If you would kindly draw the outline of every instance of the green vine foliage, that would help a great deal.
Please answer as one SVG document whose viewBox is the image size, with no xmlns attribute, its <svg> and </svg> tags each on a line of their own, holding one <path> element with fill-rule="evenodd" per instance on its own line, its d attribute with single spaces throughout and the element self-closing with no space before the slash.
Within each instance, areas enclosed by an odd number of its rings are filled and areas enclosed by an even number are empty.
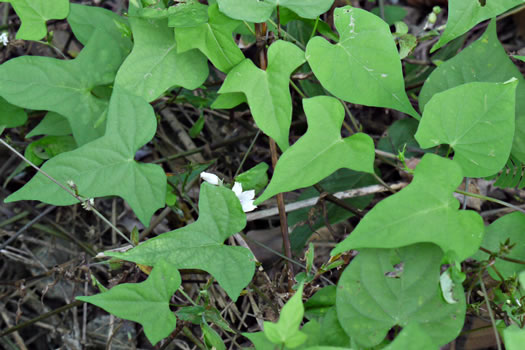
<svg viewBox="0 0 525 350">
<path fill-rule="evenodd" d="M 462 208 L 453 194 L 465 178 L 499 177 L 502 187 L 520 184 L 525 156 L 525 80 L 497 38 L 496 19 L 491 20 L 482 36 L 455 55 L 456 39 L 475 25 L 522 4 L 525 0 L 449 0 L 447 27 L 431 50 L 442 64 L 433 67 L 420 92 L 406 94 L 402 62 L 395 37 L 386 22 L 371 12 L 346 5 L 333 10 L 336 33 L 319 17 L 331 9 L 335 0 L 215 0 L 206 5 L 198 1 L 130 0 L 127 12 L 123 17 L 104 9 L 56 1 L 10 0 L 22 23 L 16 38 L 37 41 L 46 36 L 46 20 L 65 18 L 84 49 L 72 60 L 32 56 L 16 57 L 0 65 L 0 130 L 26 124 L 28 110 L 48 111 L 46 118 L 27 136 L 44 135 L 46 140 L 29 146 L 27 157 L 43 164 L 42 170 L 65 186 L 74 186 L 80 197 L 72 197 L 40 172 L 5 201 L 36 200 L 56 205 L 72 205 L 84 198 L 116 196 L 123 198 L 146 227 L 156 211 L 165 205 L 167 178 L 161 166 L 135 161 L 135 152 L 153 139 L 158 124 L 151 102 L 178 89 L 194 90 L 202 86 L 210 74 L 209 64 L 226 77 L 211 108 L 230 109 L 247 102 L 257 127 L 276 142 L 282 152 L 266 190 L 268 165 L 264 164 L 236 178 L 245 188 L 258 190 L 258 204 L 278 194 L 306 188 L 319 183 L 330 185 L 331 175 L 347 180 L 348 186 L 371 185 L 380 174 L 374 166 L 375 150 L 374 140 L 363 131 L 341 137 L 345 114 L 344 102 L 396 110 L 404 119 L 388 129 L 393 139 L 379 142 L 379 148 L 396 152 L 408 144 L 407 155 L 425 154 L 413 172 L 413 180 L 407 187 L 373 205 L 348 237 L 333 249 L 331 262 L 318 271 L 344 264 L 340 257 L 352 249 L 360 252 L 343 270 L 336 286 L 324 287 L 303 303 L 303 293 L 312 279 L 305 278 L 282 309 L 278 323 L 265 322 L 263 332 L 243 334 L 258 349 L 437 349 L 460 335 L 467 311 L 461 263 L 468 259 L 494 263 L 494 279 L 523 280 L 523 265 L 496 259 L 495 254 L 507 254 L 512 259 L 525 260 L 524 238 L 525 222 L 523 213 L 506 214 L 486 228 L 480 213 Z M 224 241 L 245 228 L 247 220 L 239 199 L 227 185 L 202 183 L 199 194 L 198 220 L 184 227 L 164 233 L 125 252 L 108 251 L 105 255 L 153 268 L 146 282 L 118 285 L 99 294 L 77 298 L 100 307 L 117 316 L 140 323 L 153 345 L 174 331 L 178 317 L 187 321 L 195 310 L 203 316 L 206 308 L 196 305 L 173 312 L 169 301 L 182 283 L 178 269 L 206 270 L 234 302 L 247 288 L 255 273 L 255 258 L 248 248 L 227 245 Z M 278 39 L 267 43 L 267 67 L 260 68 L 240 50 L 233 35 L 253 36 L 254 23 L 265 23 Z M 507 322 L 502 333 L 508 350 L 519 349 L 524 338 L 523 319 L 511 305 L 522 297 L 522 287 L 516 282 L 511 301 L 506 299 Z M 290 146 L 291 117 L 304 111 L 309 129 Z M 223 349 L 219 335 L 208 325 L 218 319 L 204 317 L 200 322 L 206 343 Z M 292 241 L 295 252 L 302 250 L 309 234 L 303 228 Z M 301 101 L 292 101 L 291 88 L 306 90 Z M 297 85 L 290 79 L 295 71 L 310 77 Z M 371 203 L 371 197 L 364 197 L 356 206 L 363 207 Z M 44 147 L 45 156 L 38 159 L 37 147 Z M 339 221 L 349 217 L 351 213 L 338 213 Z M 415 99 L 419 102 L 419 113 L 411 103 Z"/>
<path fill-rule="evenodd" d="M 67 17 L 69 12 L 69 0 L 59 0 L 51 2 L 51 3 L 45 0 L 0 0 L 0 2 L 9 2 L 17 13 L 22 22 L 21 26 L 17 34 L 17 39 L 30 40 L 40 40 L 47 34 L 46 21 L 52 19 L 63 19 Z"/>
<path fill-rule="evenodd" d="M 388 25 L 374 14 L 347 6 L 336 10 L 334 14 L 334 22 L 340 36 L 339 42 L 333 45 L 321 37 L 312 38 L 308 43 L 306 53 L 308 61 L 314 73 L 324 87 L 331 93 L 345 101 L 370 106 L 393 108 L 408 114 L 419 120 L 421 118 L 411 105 L 405 92 L 401 63 L 397 49 Z M 355 84 L 368 87 L 367 89 L 355 88 Z M 371 47 L 370 41 L 377 43 Z M 375 94 L 369 94 L 372 89 Z"/>
</svg>

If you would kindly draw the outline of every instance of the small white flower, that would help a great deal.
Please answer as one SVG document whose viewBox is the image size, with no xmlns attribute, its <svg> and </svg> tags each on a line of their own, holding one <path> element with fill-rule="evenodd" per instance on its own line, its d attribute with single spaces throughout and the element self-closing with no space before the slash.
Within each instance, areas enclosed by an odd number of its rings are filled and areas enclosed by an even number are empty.
<svg viewBox="0 0 525 350">
<path fill-rule="evenodd" d="M 233 187 L 232 190 L 236 195 L 240 201 L 244 212 L 248 212 L 252 211 L 258 207 L 253 204 L 254 201 L 255 193 L 255 191 L 253 190 L 245 191 L 243 192 L 242 188 L 242 184 L 238 182 L 235 182 Z"/>
<path fill-rule="evenodd" d="M 3 45 L 3 46 L 7 46 L 7 45 L 9 41 L 8 37 L 7 32 L 2 32 L 4 33 L 0 34 L 0 43 L 4 44 Z"/>
<path fill-rule="evenodd" d="M 201 179 L 213 185 L 222 185 L 222 181 L 217 175 L 210 173 L 205 172 L 201 172 L 200 175 Z"/>
<path fill-rule="evenodd" d="M 92 198 L 90 198 L 81 203 L 82 206 L 85 210 L 90 211 L 93 209 L 94 205 L 94 199 Z"/>
</svg>

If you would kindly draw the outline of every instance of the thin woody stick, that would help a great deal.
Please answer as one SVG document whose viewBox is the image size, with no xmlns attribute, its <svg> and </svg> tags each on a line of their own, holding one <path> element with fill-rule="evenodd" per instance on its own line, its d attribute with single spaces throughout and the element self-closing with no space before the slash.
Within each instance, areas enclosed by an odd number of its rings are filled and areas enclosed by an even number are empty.
<svg viewBox="0 0 525 350">
<path fill-rule="evenodd" d="M 390 190 L 381 185 L 374 185 L 335 193 L 334 197 L 342 199 L 358 197 L 370 194 L 385 192 Z M 320 197 L 314 197 L 309 199 L 304 200 L 288 204 L 284 207 L 286 212 L 290 212 L 315 205 L 318 201 Z M 269 217 L 279 214 L 279 211 L 277 207 L 267 209 L 247 214 L 247 221 L 252 221 Z M 390 188 L 394 190 L 398 190 L 405 187 L 410 183 L 406 182 L 400 182 L 389 185 Z"/>
</svg>

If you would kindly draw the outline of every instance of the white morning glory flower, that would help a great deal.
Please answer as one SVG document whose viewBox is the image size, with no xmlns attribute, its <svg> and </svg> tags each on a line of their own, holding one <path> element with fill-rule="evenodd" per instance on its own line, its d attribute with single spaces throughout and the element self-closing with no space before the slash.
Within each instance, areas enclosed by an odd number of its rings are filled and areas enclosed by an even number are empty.
<svg viewBox="0 0 525 350">
<path fill-rule="evenodd" d="M 255 191 L 253 190 L 245 191 L 243 192 L 242 188 L 242 184 L 238 182 L 235 182 L 233 187 L 232 190 L 236 195 L 240 201 L 244 212 L 248 212 L 252 211 L 258 207 L 253 204 L 254 201 L 255 193 Z"/>
<path fill-rule="evenodd" d="M 248 212 L 252 211 L 258 207 L 253 204 L 256 191 L 253 190 L 245 191 L 243 192 L 241 183 L 235 182 L 232 190 L 236 195 L 240 201 L 244 212 Z M 221 179 L 217 175 L 210 173 L 205 172 L 201 172 L 200 175 L 201 179 L 213 185 L 222 185 L 223 183 Z"/>
<path fill-rule="evenodd" d="M 4 44 L 3 45 L 3 46 L 7 46 L 7 45 L 9 41 L 8 36 L 6 32 L 2 32 L 4 33 L 0 34 L 0 43 Z"/>
<path fill-rule="evenodd" d="M 201 172 L 200 175 L 201 179 L 213 185 L 222 185 L 222 181 L 217 175 L 210 173 L 205 172 Z"/>
</svg>

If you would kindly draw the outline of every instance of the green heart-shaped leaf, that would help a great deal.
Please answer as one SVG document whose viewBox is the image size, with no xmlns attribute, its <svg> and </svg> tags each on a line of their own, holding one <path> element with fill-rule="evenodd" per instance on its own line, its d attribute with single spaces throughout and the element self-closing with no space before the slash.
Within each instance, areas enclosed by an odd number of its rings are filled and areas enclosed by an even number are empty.
<svg viewBox="0 0 525 350">
<path fill-rule="evenodd" d="M 118 44 L 112 41 L 112 37 L 102 30 L 96 30 L 86 46 L 80 53 L 76 59 L 67 61 L 47 57 L 29 56 L 18 57 L 10 60 L 0 66 L 0 95 L 10 103 L 24 108 L 53 111 L 62 115 L 68 119 L 77 142 L 80 146 L 103 135 L 108 102 L 103 98 L 96 96 L 93 90 L 100 85 L 107 85 L 113 83 L 117 70 L 125 56 Z"/>
<path fill-rule="evenodd" d="M 307 337 L 299 328 L 302 322 L 304 313 L 304 307 L 302 301 L 303 285 L 301 284 L 297 291 L 283 307 L 280 314 L 278 323 L 264 322 L 264 333 L 266 336 L 272 343 L 285 345 L 289 348 L 294 348 L 304 343 Z"/>
<path fill-rule="evenodd" d="M 172 296 L 179 287 L 181 283 L 181 278 L 179 272 L 171 265 L 163 261 L 159 261 L 155 266 L 147 280 L 141 283 L 128 283 L 117 285 L 106 292 L 91 296 L 84 296 L 76 297 L 76 299 L 93 304 L 120 318 L 127 319 L 141 324 L 148 339 L 153 345 L 170 334 L 176 328 L 176 318 L 174 314 L 170 309 L 170 300 Z"/>
<path fill-rule="evenodd" d="M 184 2 L 173 5 L 168 8 L 168 18 L 169 20 L 168 25 L 171 27 L 181 28 L 182 27 L 192 27 L 201 25 L 208 22 L 208 6 L 202 4 L 197 1 L 199 0 L 191 0 Z"/>
<path fill-rule="evenodd" d="M 422 148 L 430 148 L 443 144 L 447 144 L 454 149 L 454 160 L 461 165 L 464 176 L 473 177 L 485 177 L 497 173 L 506 163 L 511 151 L 514 134 L 515 112 L 515 92 L 517 84 L 517 78 L 504 84 L 475 82 L 458 86 L 434 95 L 427 105 L 415 137 Z"/>
<path fill-rule="evenodd" d="M 263 1 L 259 0 L 217 0 L 220 10 L 231 18 L 257 23 L 263 23 L 271 17 L 272 13 L 277 6 L 287 8 L 293 11 L 302 17 L 307 18 L 314 19 L 323 13 L 329 10 L 335 0 L 267 0 Z"/>
<path fill-rule="evenodd" d="M 379 202 L 360 222 L 349 237 L 335 247 L 331 254 L 335 255 L 351 249 L 368 248 L 395 248 L 421 242 L 431 242 L 440 246 L 445 252 L 453 251 L 460 261 L 465 259 L 474 254 L 480 246 L 484 231 L 483 221 L 480 215 L 472 211 L 464 210 L 458 211 L 459 203 L 452 193 L 461 184 L 463 177 L 459 163 L 431 154 L 426 154 L 415 169 L 414 178 L 411 184 L 399 192 Z"/>
<path fill-rule="evenodd" d="M 377 16 L 367 11 L 349 6 L 335 9 L 334 16 L 335 25 L 341 37 L 339 43 L 333 44 L 320 37 L 314 37 L 308 43 L 306 51 L 307 60 L 315 75 L 326 89 L 338 98 L 352 103 L 370 106 L 392 108 L 408 114 L 419 120 L 419 115 L 412 106 L 405 92 L 401 61 L 393 38 L 388 25 Z"/>
<path fill-rule="evenodd" d="M 516 110 L 515 135 L 513 139 L 512 155 L 525 163 L 525 80 L 521 73 L 508 56 L 504 48 L 498 40 L 495 21 L 491 21 L 483 36 L 452 58 L 438 66 L 427 79 L 419 96 L 419 104 L 421 111 L 434 94 L 465 83 L 474 82 L 488 82 L 501 83 L 512 78 L 518 78 L 518 85 L 516 89 Z"/>
<path fill-rule="evenodd" d="M 132 51 L 120 68 L 114 83 L 137 95 L 141 96 L 148 101 L 153 101 L 161 95 L 169 88 L 176 85 L 192 90 L 200 86 L 208 76 L 208 66 L 205 56 L 195 49 L 182 53 L 178 53 L 173 29 L 168 26 L 168 19 L 146 19 L 138 17 L 137 13 L 139 9 L 130 3 L 130 22 L 134 39 L 134 46 Z"/>
<path fill-rule="evenodd" d="M 207 183 L 202 183 L 199 201 L 199 217 L 196 222 L 185 227 L 159 235 L 124 253 L 106 252 L 107 256 L 112 256 L 144 265 L 154 266 L 158 261 L 164 260 L 180 269 L 199 269 L 209 272 L 227 292 L 231 299 L 236 300 L 243 288 L 250 282 L 255 270 L 254 257 L 248 249 L 236 246 L 227 246 L 223 244 L 224 240 L 243 229 L 246 224 L 246 216 L 242 209 L 240 202 L 232 190 L 222 187 L 218 187 Z"/>
<path fill-rule="evenodd" d="M 438 247 L 432 244 L 418 244 L 396 249 L 361 249 L 358 255 L 344 271 L 338 283 L 336 307 L 340 324 L 351 338 L 366 347 L 373 347 L 382 341 L 393 326 L 398 325 L 404 328 L 412 328 L 414 323 L 438 345 L 443 345 L 456 337 L 462 329 L 465 317 L 466 305 L 462 284 L 456 284 L 454 292 L 460 301 L 455 304 L 448 304 L 443 300 L 439 286 L 440 266 L 443 253 Z"/>
<path fill-rule="evenodd" d="M 359 133 L 343 139 L 341 135 L 341 129 L 344 117 L 344 110 L 342 105 L 337 99 L 326 96 L 320 96 L 308 99 L 303 99 L 303 103 L 308 122 L 308 131 L 295 144 L 283 153 L 278 162 L 271 181 L 265 192 L 255 202 L 260 203 L 276 194 L 310 186 L 318 182 L 342 167 L 358 171 L 373 173 L 373 162 L 375 157 L 373 140 L 367 134 Z"/>
<path fill-rule="evenodd" d="M 151 164 L 140 164 L 134 161 L 135 152 L 152 138 L 156 130 L 156 121 L 152 107 L 141 98 L 130 94 L 121 89 L 115 88 L 110 102 L 106 135 L 73 151 L 60 154 L 44 164 L 42 170 L 64 185 L 71 179 L 76 185 L 81 196 L 89 198 L 117 195 L 125 199 L 144 225 L 148 225 L 151 217 L 156 210 L 164 206 L 166 186 L 166 175 L 160 166 Z M 39 172 L 22 188 L 8 197 L 5 202 L 21 200 L 37 200 L 56 205 L 67 205 L 78 203 L 77 200 Z"/>
<path fill-rule="evenodd" d="M 119 45 L 122 52 L 126 55 L 131 51 L 133 45 L 129 31 L 128 22 L 127 18 L 121 16 L 111 11 L 101 7 L 83 5 L 75 4 L 71 4 L 71 9 L 67 19 L 75 36 L 83 45 L 87 45 L 88 41 L 97 29 L 103 29 L 104 32 L 112 37 L 113 41 Z"/>
<path fill-rule="evenodd" d="M 69 12 L 69 0 L 55 0 L 51 1 L 47 0 L 0 0 L 0 2 L 10 2 L 21 21 L 21 25 L 17 33 L 16 39 L 27 40 L 41 40 L 47 33 L 46 21 L 52 19 L 63 19 L 67 17 Z"/>
<path fill-rule="evenodd" d="M 449 0 L 448 11 L 448 18 L 445 30 L 436 44 L 431 48 L 431 53 L 443 46 L 447 43 L 465 33 L 477 24 L 485 20 L 496 16 L 518 5 L 525 3 L 525 0 L 487 0 L 483 1 L 477 0 Z"/>
<path fill-rule="evenodd" d="M 280 40 L 273 43 L 268 50 L 268 66 L 266 71 L 257 68 L 250 59 L 246 59 L 232 69 L 218 92 L 222 94 L 231 93 L 244 93 L 257 126 L 266 134 L 274 139 L 282 150 L 286 150 L 289 144 L 288 139 L 292 113 L 292 103 L 289 88 L 289 79 L 292 72 L 305 62 L 304 52 L 292 43 Z M 238 94 L 236 94 L 234 100 L 238 103 L 242 102 Z M 214 103 L 213 108 L 217 108 Z"/>
<path fill-rule="evenodd" d="M 183 27 L 175 29 L 175 36 L 177 44 L 177 49 L 179 53 L 185 52 L 195 48 L 200 50 L 203 54 L 207 56 L 214 66 L 223 72 L 229 72 L 231 69 L 245 58 L 232 36 L 233 30 L 238 27 L 241 22 L 231 19 L 220 12 L 217 5 L 211 5 L 208 10 L 208 22 L 198 26 L 185 28 Z"/>
</svg>

